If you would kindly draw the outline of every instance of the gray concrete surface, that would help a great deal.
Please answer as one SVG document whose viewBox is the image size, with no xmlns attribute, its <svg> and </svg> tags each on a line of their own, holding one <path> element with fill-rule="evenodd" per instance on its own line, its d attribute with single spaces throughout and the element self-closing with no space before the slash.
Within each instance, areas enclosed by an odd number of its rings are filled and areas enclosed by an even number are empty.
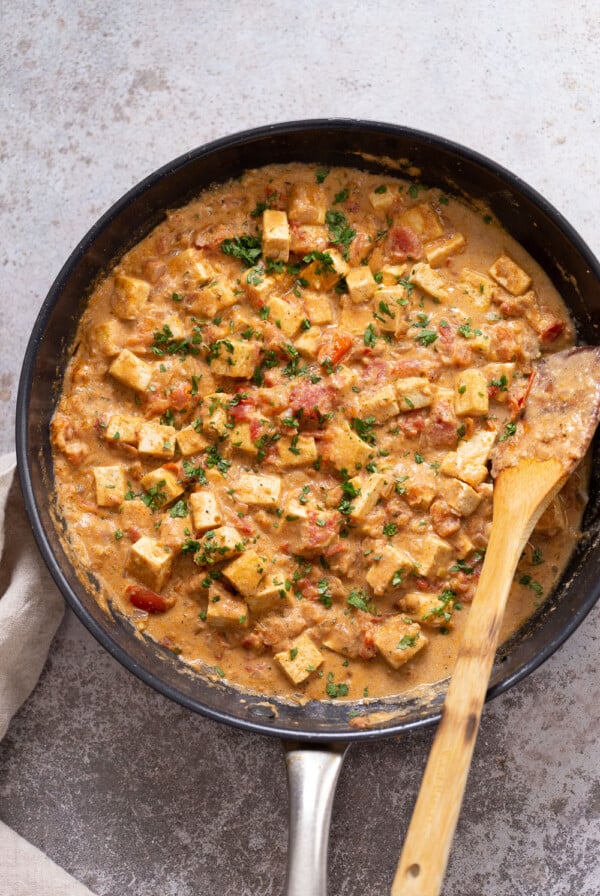
<svg viewBox="0 0 600 896">
<path fill-rule="evenodd" d="M 0 450 L 10 449 L 17 379 L 25 344 L 39 307 L 62 262 L 98 215 L 145 174 L 191 147 L 248 126 L 296 118 L 333 115 L 387 120 L 439 133 L 486 153 L 530 182 L 565 214 L 586 240 L 599 251 L 598 182 L 600 15 L 596 2 L 391 2 L 272 2 L 117 0 L 110 2 L 0 2 Z M 249 736 L 192 715 L 155 694 L 118 666 L 68 613 L 37 689 L 14 721 L 0 749 L 0 817 L 102 896 L 244 896 L 281 893 L 284 881 L 287 813 L 284 766 L 278 742 Z M 448 896 L 594 896 L 600 892 L 600 767 L 597 647 L 600 613 L 597 609 L 557 655 L 524 683 L 486 709 L 444 893 Z M 372 746 L 353 746 L 341 775 L 331 831 L 330 894 L 378 896 L 389 888 L 432 734 L 423 732 Z"/>
</svg>

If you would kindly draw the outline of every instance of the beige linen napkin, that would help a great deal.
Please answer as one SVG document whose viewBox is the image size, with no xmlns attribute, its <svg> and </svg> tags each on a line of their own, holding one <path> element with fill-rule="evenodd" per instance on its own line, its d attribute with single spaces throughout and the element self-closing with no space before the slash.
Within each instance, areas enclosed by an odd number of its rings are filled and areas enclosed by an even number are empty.
<svg viewBox="0 0 600 896">
<path fill-rule="evenodd" d="M 0 739 L 4 736 L 12 717 L 33 690 L 44 665 L 51 641 L 63 616 L 63 601 L 45 568 L 34 542 L 26 517 L 15 473 L 15 455 L 0 455 Z M 71 877 L 43 854 L 0 821 L 0 896 L 94 896 L 88 889 Z"/>
</svg>

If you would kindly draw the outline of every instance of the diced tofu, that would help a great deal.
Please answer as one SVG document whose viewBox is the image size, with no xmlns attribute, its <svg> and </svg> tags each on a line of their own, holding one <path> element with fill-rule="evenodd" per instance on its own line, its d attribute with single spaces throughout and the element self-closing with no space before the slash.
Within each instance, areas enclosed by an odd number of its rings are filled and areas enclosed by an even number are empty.
<svg viewBox="0 0 600 896">
<path fill-rule="evenodd" d="M 452 611 L 454 603 L 452 599 L 440 599 L 439 595 L 434 593 L 414 592 L 407 592 L 398 602 L 399 608 L 416 622 L 433 627 L 448 627 L 452 625 Z"/>
<path fill-rule="evenodd" d="M 358 437 L 350 427 L 346 420 L 339 422 L 327 428 L 327 441 L 324 453 L 327 459 L 339 470 L 346 469 L 350 475 L 367 463 L 373 452 L 373 448 Z"/>
<path fill-rule="evenodd" d="M 394 468 L 394 475 L 400 487 L 400 492 L 410 507 L 423 511 L 428 509 L 436 495 L 436 484 L 437 478 L 433 469 L 427 464 L 418 464 L 408 461 L 397 464 Z"/>
<path fill-rule="evenodd" d="M 168 269 L 171 276 L 181 279 L 187 283 L 193 288 L 211 282 L 215 277 L 215 272 L 198 251 L 190 248 L 182 251 L 171 257 L 168 262 Z"/>
<path fill-rule="evenodd" d="M 285 262 L 289 261 L 290 245 L 290 230 L 286 213 L 282 211 L 268 209 L 263 212 L 263 226 L 262 243 L 263 257 Z"/>
<path fill-rule="evenodd" d="M 144 421 L 140 418 L 132 416 L 122 415 L 111 415 L 104 434 L 106 441 L 120 442 L 131 445 L 137 445 L 140 428 Z"/>
<path fill-rule="evenodd" d="M 183 323 L 177 315 L 171 315 L 164 320 L 163 325 L 163 333 L 170 334 L 168 338 L 176 340 L 183 340 L 186 334 Z"/>
<path fill-rule="evenodd" d="M 369 193 L 369 200 L 374 210 L 382 214 L 387 214 L 390 210 L 394 202 L 394 192 L 383 183 L 382 185 Z"/>
<path fill-rule="evenodd" d="M 303 333 L 295 339 L 294 343 L 295 347 L 302 356 L 313 359 L 317 356 L 318 350 L 322 342 L 323 336 L 321 329 L 314 326 L 309 330 Z"/>
<path fill-rule="evenodd" d="M 333 316 L 330 300 L 324 295 L 309 290 L 305 290 L 302 295 L 308 318 L 312 324 L 327 324 L 332 322 Z"/>
<path fill-rule="evenodd" d="M 412 269 L 409 275 L 409 281 L 436 300 L 442 301 L 448 297 L 448 282 L 436 272 L 427 263 L 417 263 Z"/>
<path fill-rule="evenodd" d="M 477 368 L 471 368 L 458 372 L 455 378 L 454 406 L 457 416 L 487 416 L 489 409 L 489 398 L 487 380 L 482 371 Z"/>
<path fill-rule="evenodd" d="M 396 286 L 405 275 L 407 270 L 407 264 L 399 264 L 395 265 L 388 264 L 381 266 L 382 283 L 384 287 L 389 286 Z"/>
<path fill-rule="evenodd" d="M 277 453 L 282 463 L 287 466 L 301 466 L 314 463 L 317 459 L 318 454 L 316 444 L 314 437 L 305 435 L 297 435 L 290 438 L 281 438 L 276 444 Z"/>
<path fill-rule="evenodd" d="M 99 507 L 117 507 L 123 502 L 127 487 L 125 475 L 123 468 L 119 465 L 113 466 L 94 466 L 92 471 L 95 479 L 96 501 Z"/>
<path fill-rule="evenodd" d="M 366 580 L 377 596 L 383 595 L 386 591 L 399 587 L 408 573 L 414 568 L 414 561 L 408 553 L 390 545 L 386 545 L 379 553 L 381 558 L 370 566 L 366 574 Z"/>
<path fill-rule="evenodd" d="M 161 517 L 159 530 L 162 543 L 176 553 L 180 552 L 185 541 L 193 535 L 193 526 L 190 514 L 180 515 L 183 510 L 183 506 L 179 506 L 175 504 L 172 509 Z M 175 511 L 175 515 L 171 514 Z"/>
<path fill-rule="evenodd" d="M 258 455 L 258 447 L 255 440 L 253 439 L 250 424 L 242 422 L 237 424 L 230 432 L 230 445 L 237 450 L 247 453 L 254 456 Z"/>
<path fill-rule="evenodd" d="M 285 518 L 287 522 L 294 522 L 298 520 L 306 521 L 315 515 L 316 511 L 316 506 L 314 502 L 310 501 L 306 501 L 306 503 L 300 503 L 298 497 L 292 496 L 287 502 L 285 506 Z"/>
<path fill-rule="evenodd" d="M 438 479 L 437 488 L 438 494 L 444 499 L 449 506 L 461 516 L 468 516 L 476 510 L 481 501 L 481 496 L 469 485 L 456 478 L 443 476 Z"/>
<path fill-rule="evenodd" d="M 169 503 L 182 494 L 184 489 L 173 472 L 162 467 L 159 467 L 147 473 L 141 480 L 141 485 L 146 491 L 155 490 L 157 498 L 156 503 L 165 504 Z M 161 496 L 160 500 L 157 499 Z"/>
<path fill-rule="evenodd" d="M 206 318 L 212 318 L 224 310 L 234 305 L 239 301 L 239 297 L 233 291 L 229 284 L 221 280 L 212 280 L 210 283 L 200 289 L 194 302 L 189 309 L 196 315 Z"/>
<path fill-rule="evenodd" d="M 313 261 L 302 271 L 302 278 L 308 282 L 309 288 L 319 291 L 329 291 L 336 285 L 340 278 L 346 275 L 349 270 L 349 266 L 342 256 L 337 250 L 329 248 L 324 254 L 325 258 Z"/>
<path fill-rule="evenodd" d="M 345 276 L 349 294 L 354 303 L 361 303 L 366 302 L 373 298 L 377 285 L 369 267 L 363 265 L 350 269 Z"/>
<path fill-rule="evenodd" d="M 485 376 L 488 387 L 488 392 L 490 399 L 502 403 L 506 402 L 509 392 L 511 386 L 515 377 L 516 366 L 514 362 L 491 362 L 480 369 Z"/>
<path fill-rule="evenodd" d="M 206 490 L 192 492 L 189 498 L 189 503 L 191 510 L 194 529 L 197 534 L 206 532 L 207 530 L 215 528 L 223 523 L 223 514 L 216 496 L 212 491 Z"/>
<path fill-rule="evenodd" d="M 384 422 L 399 413 L 399 409 L 394 388 L 390 383 L 375 392 L 368 394 L 362 393 L 360 397 L 360 409 L 362 418 L 373 417 L 378 424 Z"/>
<path fill-rule="evenodd" d="M 233 555 L 241 554 L 244 550 L 243 537 L 235 527 L 229 525 L 225 525 L 207 532 L 199 541 L 199 550 L 195 556 L 195 560 L 199 565 L 216 563 Z"/>
<path fill-rule="evenodd" d="M 109 367 L 109 373 L 118 381 L 124 385 L 130 387 L 139 392 L 145 391 L 150 383 L 152 376 L 152 369 L 151 365 L 142 360 L 127 349 L 123 349 Z"/>
<path fill-rule="evenodd" d="M 93 328 L 90 341 L 91 347 L 98 348 L 106 355 L 111 357 L 119 354 L 123 348 L 124 343 L 127 337 L 123 329 L 123 325 L 120 321 L 113 319 L 109 319 Z"/>
<path fill-rule="evenodd" d="M 258 616 L 275 611 L 280 611 L 290 606 L 291 602 L 291 598 L 284 588 L 284 582 L 281 576 L 271 576 L 271 582 L 268 575 L 265 582 L 260 589 L 246 596 L 246 600 L 251 611 L 254 616 Z"/>
<path fill-rule="evenodd" d="M 441 462 L 440 471 L 445 474 L 460 479 L 475 488 L 488 477 L 488 470 L 486 464 L 496 437 L 496 433 L 488 431 L 479 431 L 469 440 L 460 442 L 457 451 L 448 453 Z"/>
<path fill-rule="evenodd" d="M 406 617 L 398 615 L 390 618 L 376 628 L 374 638 L 375 644 L 379 652 L 392 668 L 398 669 L 408 661 L 417 653 L 427 645 L 427 638 L 422 632 L 419 625 L 410 621 Z"/>
<path fill-rule="evenodd" d="M 395 388 L 398 399 L 400 411 L 405 412 L 430 406 L 433 400 L 433 392 L 432 387 L 428 379 L 424 377 L 408 377 L 396 379 Z"/>
<path fill-rule="evenodd" d="M 420 203 L 404 211 L 399 217 L 398 222 L 400 225 L 410 227 L 422 240 L 427 241 L 436 239 L 443 236 L 444 230 L 442 223 L 436 211 L 429 205 L 425 203 Z"/>
<path fill-rule="evenodd" d="M 460 275 L 460 281 L 457 287 L 467 294 L 473 302 L 474 306 L 480 310 L 486 310 L 489 308 L 497 288 L 494 282 L 485 275 L 475 270 L 467 268 L 462 268 Z"/>
<path fill-rule="evenodd" d="M 241 599 L 231 594 L 224 588 L 213 582 L 209 589 L 206 616 L 206 623 L 218 629 L 245 629 L 249 625 L 247 604 Z"/>
<path fill-rule="evenodd" d="M 512 295 L 517 296 L 523 295 L 530 287 L 532 283 L 531 277 L 507 255 L 501 255 L 495 261 L 488 271 L 491 277 Z"/>
<path fill-rule="evenodd" d="M 256 592 L 265 574 L 266 561 L 253 550 L 249 549 L 223 568 L 222 574 L 244 598 L 251 598 Z"/>
<path fill-rule="evenodd" d="M 304 314 L 298 306 L 277 297 L 272 296 L 269 301 L 269 320 L 281 329 L 281 330 L 287 337 L 292 338 L 298 331 L 304 319 Z"/>
<path fill-rule="evenodd" d="M 373 316 L 377 322 L 377 328 L 381 331 L 394 334 L 397 338 L 406 333 L 409 326 L 406 309 L 408 305 L 408 300 L 405 296 L 405 290 L 403 286 L 379 286 L 375 292 L 372 305 L 373 309 Z"/>
<path fill-rule="evenodd" d="M 127 561 L 127 572 L 152 590 L 159 592 L 165 584 L 171 572 L 174 556 L 172 551 L 164 544 L 148 536 L 142 536 L 131 546 Z"/>
<path fill-rule="evenodd" d="M 275 660 L 293 683 L 297 685 L 304 681 L 323 664 L 323 656 L 308 634 L 304 633 L 292 641 L 290 649 L 275 654 Z"/>
<path fill-rule="evenodd" d="M 201 417 L 203 435 L 209 438 L 220 438 L 229 432 L 227 427 L 228 421 L 227 409 L 229 401 L 234 397 L 228 393 L 212 393 L 204 396 Z"/>
<path fill-rule="evenodd" d="M 340 301 L 341 316 L 340 317 L 339 326 L 343 329 L 354 335 L 358 335 L 363 336 L 368 326 L 373 324 L 373 314 L 370 306 L 362 307 L 354 305 L 348 297 L 343 297 Z"/>
<path fill-rule="evenodd" d="M 299 224 L 320 225 L 324 224 L 327 206 L 325 191 L 318 184 L 310 184 L 298 183 L 291 187 L 288 204 L 288 215 L 290 220 Z"/>
<path fill-rule="evenodd" d="M 171 426 L 149 422 L 142 424 L 139 431 L 138 452 L 143 455 L 167 458 L 174 456 L 176 442 L 177 430 Z"/>
<path fill-rule="evenodd" d="M 329 243 L 329 237 L 328 228 L 322 225 L 302 225 L 293 223 L 291 230 L 291 234 L 290 251 L 297 255 L 304 256 L 312 252 L 323 252 L 327 250 Z"/>
<path fill-rule="evenodd" d="M 352 522 L 359 522 L 365 519 L 371 511 L 376 505 L 380 497 L 386 497 L 390 492 L 394 483 L 393 476 L 380 473 L 376 473 L 365 478 L 355 477 L 350 480 L 355 489 L 360 490 L 359 496 L 352 501 L 352 509 L 349 516 Z"/>
<path fill-rule="evenodd" d="M 176 437 L 177 446 L 180 452 L 184 457 L 201 452 L 205 449 L 208 444 L 207 440 L 201 431 L 197 431 L 193 425 L 190 425 L 177 432 Z"/>
<path fill-rule="evenodd" d="M 275 282 L 273 278 L 266 275 L 262 267 L 253 267 L 244 274 L 242 282 L 248 294 L 255 304 L 261 307 L 269 302 L 270 297 L 275 289 Z"/>
<path fill-rule="evenodd" d="M 235 488 L 235 497 L 245 503 L 258 506 L 277 506 L 281 495 L 281 477 L 276 475 L 245 473 L 241 473 Z"/>
<path fill-rule="evenodd" d="M 466 244 L 466 240 L 462 234 L 458 233 L 452 237 L 444 241 L 430 244 L 425 247 L 425 253 L 428 264 L 433 268 L 439 267 L 451 256 L 463 250 Z"/>
<path fill-rule="evenodd" d="M 138 317 L 147 301 L 152 286 L 144 280 L 117 273 L 114 280 L 114 289 L 111 299 L 111 309 L 116 316 L 124 320 L 134 320 Z"/>
<path fill-rule="evenodd" d="M 232 338 L 218 341 L 218 356 L 211 360 L 211 369 L 213 373 L 223 376 L 238 378 L 250 378 L 254 372 L 258 362 L 260 347 L 257 343 Z"/>
<path fill-rule="evenodd" d="M 474 551 L 475 547 L 470 538 L 461 529 L 457 533 L 452 536 L 452 543 L 458 558 L 461 559 L 465 558 Z"/>
<path fill-rule="evenodd" d="M 453 550 L 451 545 L 446 541 L 433 534 L 427 534 L 411 542 L 411 552 L 414 562 L 417 567 L 419 575 L 429 578 L 434 578 L 445 575 L 453 557 Z"/>
</svg>

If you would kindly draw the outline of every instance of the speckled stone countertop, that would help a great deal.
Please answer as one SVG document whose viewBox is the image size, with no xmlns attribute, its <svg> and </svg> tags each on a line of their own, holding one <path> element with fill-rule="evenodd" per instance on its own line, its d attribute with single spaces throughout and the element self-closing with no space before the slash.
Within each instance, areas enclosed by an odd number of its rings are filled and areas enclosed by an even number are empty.
<svg viewBox="0 0 600 896">
<path fill-rule="evenodd" d="M 524 178 L 562 211 L 590 245 L 599 251 L 598 180 L 600 21 L 597 3 L 497 2 L 331 0 L 330 4 L 284 2 L 117 0 L 113 1 L 3 3 L 0 12 L 0 338 L 0 450 L 11 449 L 17 380 L 27 337 L 47 290 L 67 255 L 101 212 L 144 175 L 188 149 L 245 127 L 290 119 L 333 116 L 380 119 L 438 133 L 483 152 Z M 288 803 L 281 745 L 192 715 L 150 690 L 113 661 L 68 612 L 37 688 L 12 724 L 0 750 L 0 817 L 101 896 L 269 896 L 283 892 Z M 522 684 L 486 708 L 444 892 L 448 896 L 595 896 L 600 892 L 600 717 L 597 653 L 600 616 L 598 607 L 558 653 Z M 388 892 L 433 733 L 428 731 L 350 749 L 340 778 L 331 830 L 330 894 L 377 896 Z"/>
</svg>

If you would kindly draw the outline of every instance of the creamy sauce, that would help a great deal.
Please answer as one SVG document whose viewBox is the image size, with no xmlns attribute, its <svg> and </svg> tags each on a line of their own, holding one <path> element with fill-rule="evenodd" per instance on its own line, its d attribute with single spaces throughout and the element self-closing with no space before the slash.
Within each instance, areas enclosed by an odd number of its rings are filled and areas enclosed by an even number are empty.
<svg viewBox="0 0 600 896">
<path fill-rule="evenodd" d="M 81 321 L 52 428 L 58 515 L 66 522 L 68 548 L 77 566 L 98 578 L 102 594 L 146 633 L 193 667 L 262 694 L 321 700 L 390 696 L 449 676 L 488 540 L 493 487 L 488 464 L 494 443 L 511 439 L 540 356 L 573 344 L 573 328 L 560 298 L 541 269 L 495 222 L 465 204 L 407 181 L 345 169 L 324 170 L 299 164 L 250 171 L 238 180 L 214 187 L 168 218 L 124 257 L 94 292 Z M 542 518 L 517 573 L 502 634 L 503 641 L 544 601 L 572 549 L 583 507 L 584 474 L 578 472 Z"/>
</svg>

